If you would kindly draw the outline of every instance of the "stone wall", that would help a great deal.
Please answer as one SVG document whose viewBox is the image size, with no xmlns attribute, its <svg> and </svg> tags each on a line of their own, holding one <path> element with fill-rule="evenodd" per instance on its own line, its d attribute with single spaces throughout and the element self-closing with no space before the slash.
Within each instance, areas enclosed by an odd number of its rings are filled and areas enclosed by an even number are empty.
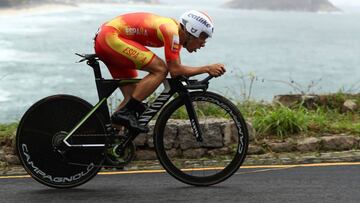
<svg viewBox="0 0 360 203">
<path fill-rule="evenodd" d="M 219 151 L 226 154 L 228 152 L 230 144 L 236 142 L 236 135 L 235 126 L 228 121 L 223 119 L 213 119 L 208 127 L 206 132 L 209 140 L 203 144 L 209 149 L 206 151 L 195 143 L 192 134 L 190 124 L 188 121 L 184 121 L 174 120 L 169 122 L 165 130 L 167 139 L 165 140 L 165 148 L 175 156 L 181 154 L 186 157 L 192 158 L 214 152 L 219 153 Z M 360 137 L 355 135 L 341 134 L 324 134 L 317 137 L 307 137 L 304 135 L 284 140 L 265 139 L 257 142 L 255 142 L 256 131 L 252 127 L 251 123 L 247 123 L 249 134 L 250 143 L 248 153 L 253 155 L 257 154 L 290 152 L 297 152 L 342 151 L 356 149 L 360 149 Z M 135 141 L 137 148 L 137 154 L 136 159 L 141 160 L 147 160 L 156 159 L 156 155 L 154 149 L 153 137 L 152 132 L 148 134 L 142 134 L 137 137 Z M 151 130 L 153 130 L 153 122 L 150 126 Z"/>
<path fill-rule="evenodd" d="M 230 149 L 230 145 L 237 142 L 238 138 L 237 130 L 235 124 L 229 120 L 223 119 L 210 119 L 205 123 L 200 121 L 200 125 L 203 131 L 204 142 L 200 144 L 195 140 L 189 120 L 169 120 L 165 128 L 165 138 L 164 143 L 165 147 L 173 156 L 180 155 L 190 158 L 194 158 L 208 154 L 219 152 L 226 154 Z M 140 160 L 156 159 L 156 156 L 154 152 L 154 146 L 153 133 L 154 123 L 150 123 L 150 132 L 147 134 L 140 134 L 134 141 L 137 147 L 137 154 L 136 158 Z M 248 124 L 248 129 L 252 126 Z"/>
<path fill-rule="evenodd" d="M 204 131 L 204 138 L 206 141 L 198 145 L 193 136 L 189 121 L 179 120 L 173 120 L 169 121 L 165 129 L 165 147 L 172 156 L 180 155 L 189 158 L 197 158 L 213 153 L 220 154 L 225 154 L 229 152 L 231 143 L 237 143 L 237 131 L 232 122 L 224 119 L 214 119 L 206 121 L 208 124 L 200 123 Z M 310 152 L 343 151 L 347 150 L 360 149 L 360 136 L 344 134 L 332 135 L 328 134 L 320 135 L 317 137 L 305 137 L 289 138 L 283 141 L 269 140 L 265 139 L 257 142 L 254 139 L 256 133 L 249 122 L 248 124 L 250 143 L 248 151 L 249 155 L 262 154 L 272 152 L 276 153 L 289 152 Z M 154 148 L 154 143 L 152 131 L 154 127 L 154 121 L 150 125 L 150 133 L 146 134 L 140 134 L 134 141 L 137 147 L 136 156 L 136 160 L 157 160 Z M 0 146 L 0 164 L 5 164 L 15 165 L 20 164 L 13 147 L 7 146 Z"/>
</svg>

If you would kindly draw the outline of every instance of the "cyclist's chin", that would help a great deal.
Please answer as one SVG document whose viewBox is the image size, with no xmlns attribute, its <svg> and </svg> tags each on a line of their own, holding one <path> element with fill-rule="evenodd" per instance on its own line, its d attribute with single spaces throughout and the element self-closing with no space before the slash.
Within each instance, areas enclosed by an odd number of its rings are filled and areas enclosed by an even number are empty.
<svg viewBox="0 0 360 203">
<path fill-rule="evenodd" d="M 196 52 L 196 49 L 193 49 L 187 48 L 187 50 L 189 53 Z"/>
</svg>

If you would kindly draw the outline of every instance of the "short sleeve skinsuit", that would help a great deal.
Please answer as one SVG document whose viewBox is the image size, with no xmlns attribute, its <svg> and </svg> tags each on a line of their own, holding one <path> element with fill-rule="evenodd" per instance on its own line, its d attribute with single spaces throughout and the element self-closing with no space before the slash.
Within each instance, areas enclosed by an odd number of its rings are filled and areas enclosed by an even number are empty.
<svg viewBox="0 0 360 203">
<path fill-rule="evenodd" d="M 149 13 L 131 13 L 119 16 L 105 23 L 100 27 L 95 39 L 95 52 L 108 68 L 113 78 L 133 78 L 137 76 L 137 69 L 141 69 L 150 63 L 155 56 L 155 54 L 144 46 L 153 47 L 164 47 L 165 53 L 165 57 L 167 62 L 179 59 L 179 54 L 181 47 L 179 42 L 178 27 L 178 23 L 173 19 Z"/>
</svg>

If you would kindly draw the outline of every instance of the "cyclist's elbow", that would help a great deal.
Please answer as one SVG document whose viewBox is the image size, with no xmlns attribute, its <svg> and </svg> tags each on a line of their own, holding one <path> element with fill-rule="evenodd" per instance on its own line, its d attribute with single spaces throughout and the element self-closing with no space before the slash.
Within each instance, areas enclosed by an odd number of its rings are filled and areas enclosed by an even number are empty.
<svg viewBox="0 0 360 203">
<path fill-rule="evenodd" d="M 178 76 L 184 75 L 179 72 L 180 71 L 174 70 L 170 70 L 169 72 L 171 77 L 173 78 L 180 77 Z"/>
<path fill-rule="evenodd" d="M 182 67 L 177 64 L 169 64 L 168 66 L 168 70 L 170 74 L 171 77 L 174 78 L 179 76 L 184 75 L 184 71 Z"/>
</svg>

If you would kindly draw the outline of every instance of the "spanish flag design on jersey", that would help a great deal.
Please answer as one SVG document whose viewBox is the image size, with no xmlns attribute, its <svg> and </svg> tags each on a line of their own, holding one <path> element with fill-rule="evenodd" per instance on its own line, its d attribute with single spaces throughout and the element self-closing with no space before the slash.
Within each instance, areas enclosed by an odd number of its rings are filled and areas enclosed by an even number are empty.
<svg viewBox="0 0 360 203">
<path fill-rule="evenodd" d="M 166 61 L 169 62 L 175 60 L 179 60 L 179 55 L 181 48 L 178 31 L 179 27 L 178 23 L 173 19 L 149 13 L 131 13 L 129 14 L 121 15 L 103 24 L 100 29 L 95 41 L 95 51 L 100 58 L 108 67 L 113 77 L 136 77 L 136 69 L 141 69 L 152 61 L 155 56 L 155 54 L 146 47 L 164 47 Z"/>
</svg>

